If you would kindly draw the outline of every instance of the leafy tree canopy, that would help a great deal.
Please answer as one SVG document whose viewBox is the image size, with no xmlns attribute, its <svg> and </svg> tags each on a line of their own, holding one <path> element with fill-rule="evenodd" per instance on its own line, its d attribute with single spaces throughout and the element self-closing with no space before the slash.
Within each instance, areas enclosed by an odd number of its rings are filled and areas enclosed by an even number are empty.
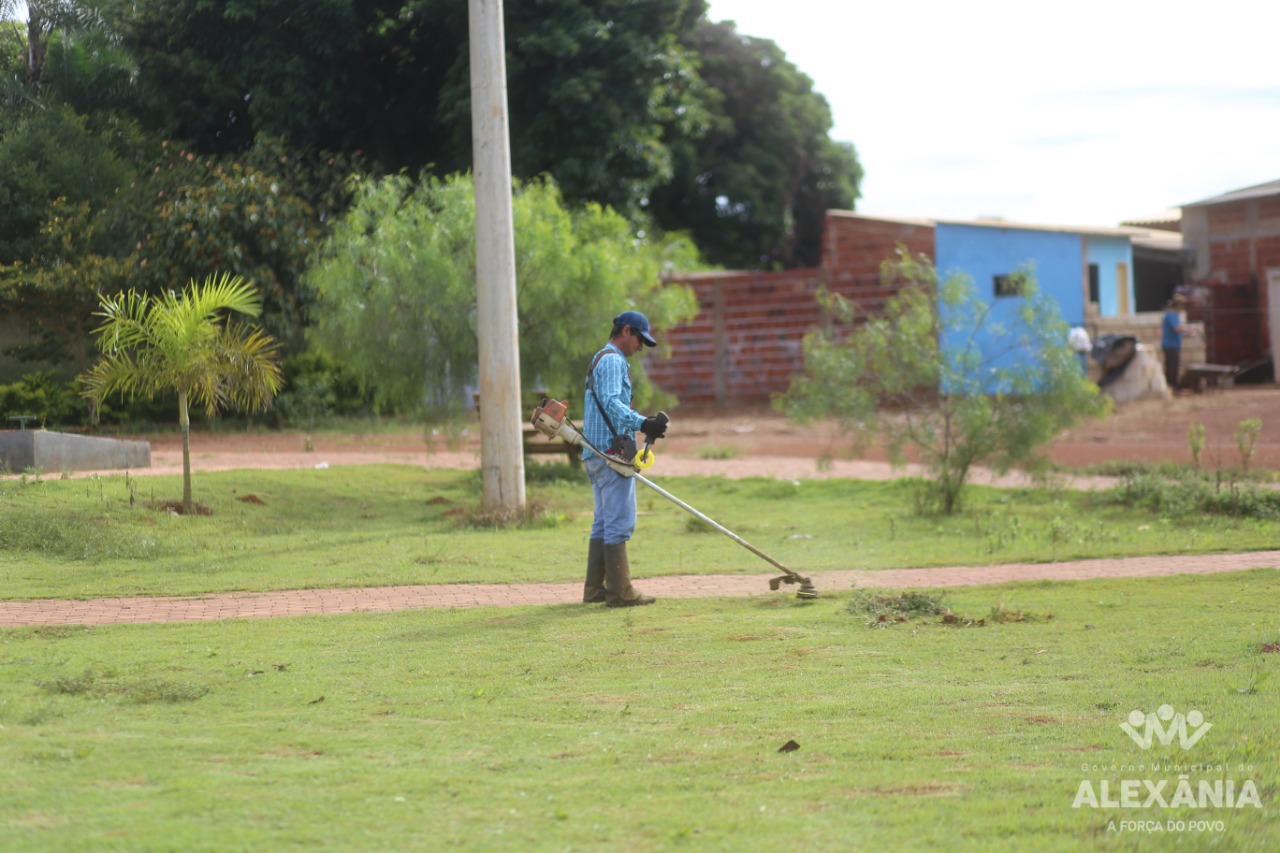
<svg viewBox="0 0 1280 853">
<path fill-rule="evenodd" d="M 199 156 L 183 147 L 141 139 L 132 125 L 106 116 L 107 128 L 94 130 L 91 120 L 65 107 L 34 111 L 15 131 L 0 137 L 0 201 L 10 201 L 0 211 L 6 239 L 0 235 L 0 309 L 27 322 L 34 338 L 6 349 L 25 360 L 71 361 L 82 370 L 89 355 L 88 332 L 98 295 L 131 287 L 146 293 L 161 293 L 186 276 L 206 277 L 220 271 L 246 278 L 261 290 L 264 326 L 291 350 L 301 349 L 310 297 L 300 281 L 307 257 L 323 237 L 323 219 L 345 205 L 350 163 L 343 158 L 295 157 L 269 138 L 234 157 Z"/>
<path fill-rule="evenodd" d="M 317 294 L 313 331 L 320 345 L 342 354 L 382 408 L 401 411 L 452 410 L 469 403 L 464 392 L 476 382 L 477 370 L 473 185 L 469 177 L 427 178 L 417 185 L 402 176 L 360 181 L 351 211 L 340 220 L 309 273 L 308 282 Z M 687 288 L 662 284 L 663 272 L 696 265 L 696 253 L 685 240 L 654 244 L 635 238 L 625 218 L 597 205 L 569 211 L 552 181 L 540 180 L 518 185 L 514 202 L 517 281 L 522 380 L 527 388 L 541 387 L 558 392 L 579 388 L 588 358 L 607 337 L 613 315 L 631 306 L 644 310 L 659 327 L 693 317 L 697 305 Z"/>
<path fill-rule="evenodd" d="M 109 114 L 80 115 L 68 106 L 54 103 L 24 112 L 0 136 L 0 310 L 23 321 L 32 334 L 25 341 L 4 341 L 6 353 L 28 361 L 73 362 L 79 370 L 86 366 L 90 348 L 87 331 L 98 288 L 119 289 L 126 285 L 132 266 L 123 234 L 114 233 L 100 213 L 116 203 L 120 190 L 138 177 L 137 156 L 144 143 L 136 127 Z"/>
<path fill-rule="evenodd" d="M 824 212 L 829 208 L 852 209 L 862 172 L 851 144 L 833 142 L 828 136 L 833 122 L 826 99 L 812 89 L 812 83 L 772 41 L 738 34 L 732 22 L 710 23 L 703 21 L 686 34 L 682 43 L 701 60 L 699 71 L 708 88 L 704 103 L 712 118 L 711 131 L 702 136 L 682 136 L 673 144 L 675 168 L 673 179 L 654 193 L 653 216 L 664 228 L 688 230 L 710 262 L 738 268 L 818 265 Z"/>
<path fill-rule="evenodd" d="M 116 7 L 147 84 L 158 93 L 148 120 L 172 136 L 189 139 L 201 152 L 237 150 L 262 133 L 278 136 L 297 148 L 368 152 L 385 171 L 416 171 L 430 164 L 447 173 L 470 168 L 471 129 L 467 7 L 451 0 L 379 0 L 355 5 L 347 0 L 315 0 L 301 15 L 294 0 L 240 0 L 230 3 L 203 3 L 190 0 L 131 0 Z M 572 199 L 592 199 L 624 211 L 639 210 L 650 187 L 670 176 L 670 156 L 663 138 L 668 129 L 687 130 L 699 107 L 685 95 L 697 78 L 676 34 L 704 12 L 702 0 L 653 0 L 642 5 L 625 0 L 558 0 L 507 3 L 506 27 L 514 171 L 519 177 L 553 173 Z"/>
<path fill-rule="evenodd" d="M 708 24 L 704 0 L 514 0 L 505 5 L 512 162 L 516 177 L 552 176 L 570 203 L 591 201 L 612 207 L 637 224 L 650 220 L 665 231 L 689 230 L 711 261 L 737 267 L 816 264 L 824 209 L 853 206 L 862 173 L 851 145 L 832 142 L 830 108 L 805 75 L 771 41 L 738 35 L 732 23 Z M 472 167 L 467 4 L 444 0 L 317 0 L 300 16 L 292 0 L 238 0 L 229 4 L 179 0 L 109 0 L 138 63 L 142 90 L 151 94 L 144 122 L 172 137 L 187 139 L 201 153 L 238 151 L 264 132 L 300 150 L 362 151 L 382 173 L 428 169 L 439 176 Z"/>
<path fill-rule="evenodd" d="M 250 151 L 235 157 L 207 157 L 166 142 L 142 178 L 122 193 L 110 215 L 129 236 L 129 247 L 137 258 L 139 288 L 157 294 L 178 276 L 204 277 L 222 271 L 245 278 L 261 290 L 263 325 L 292 350 L 300 349 L 311 298 L 301 280 L 308 256 L 323 238 L 323 219 L 346 205 L 345 181 L 351 164 L 340 158 L 303 158 L 294 156 L 273 140 L 261 138 Z"/>
</svg>

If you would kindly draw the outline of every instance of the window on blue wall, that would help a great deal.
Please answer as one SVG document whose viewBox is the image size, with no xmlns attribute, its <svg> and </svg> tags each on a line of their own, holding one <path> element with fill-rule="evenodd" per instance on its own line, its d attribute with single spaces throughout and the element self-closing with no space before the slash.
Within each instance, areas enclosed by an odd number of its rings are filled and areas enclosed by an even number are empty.
<svg viewBox="0 0 1280 853">
<path fill-rule="evenodd" d="M 996 298 L 1023 296 L 1027 289 L 1027 277 L 1025 273 L 1017 272 L 1014 273 L 994 276 L 994 293 Z"/>
<path fill-rule="evenodd" d="M 1099 266 L 1095 263 L 1088 264 L 1089 288 L 1089 301 L 1096 304 L 1100 302 L 1100 281 Z"/>
</svg>

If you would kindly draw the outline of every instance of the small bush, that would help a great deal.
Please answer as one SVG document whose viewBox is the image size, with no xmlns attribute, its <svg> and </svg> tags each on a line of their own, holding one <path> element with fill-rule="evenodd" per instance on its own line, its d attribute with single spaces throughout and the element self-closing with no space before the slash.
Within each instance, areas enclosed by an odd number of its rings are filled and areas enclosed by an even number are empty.
<svg viewBox="0 0 1280 853">
<path fill-rule="evenodd" d="M 272 411 L 277 424 L 306 429 L 314 428 L 321 419 L 353 415 L 371 409 L 371 402 L 354 375 L 334 358 L 325 352 L 309 351 L 285 360 L 282 365 L 286 389 L 276 397 Z"/>
<path fill-rule="evenodd" d="M 93 670 L 89 669 L 78 675 L 66 675 L 58 676 L 39 685 L 47 692 L 60 695 L 83 695 L 93 692 L 98 683 L 98 676 Z"/>
<path fill-rule="evenodd" d="M 33 372 L 14 383 L 0 386 L 0 412 L 5 420 L 0 423 L 0 428 L 16 428 L 17 424 L 7 419 L 17 416 L 32 416 L 36 419 L 27 428 L 80 425 L 87 422 L 89 411 L 88 403 L 79 395 L 78 382 L 58 380 L 52 372 Z"/>
<path fill-rule="evenodd" d="M 948 610 L 942 614 L 941 623 L 953 627 L 984 627 L 990 624 L 1020 623 L 1052 620 L 1052 614 L 1038 614 L 1030 611 L 1014 610 L 1007 609 L 1002 601 L 997 605 L 993 606 L 985 617 L 974 618 Z"/>
<path fill-rule="evenodd" d="M 987 617 L 990 622 L 1000 624 L 1014 622 L 1025 622 L 1047 620 L 1054 618 L 1051 613 L 1039 614 L 1031 611 L 1011 610 L 1006 608 L 1002 600 L 998 605 L 992 607 Z"/>
<path fill-rule="evenodd" d="M 937 616 L 940 624 L 953 627 L 983 627 L 989 624 L 999 624 L 1047 620 L 1053 618 L 1051 614 L 1038 614 L 1026 611 L 1006 609 L 1003 601 L 992 607 L 985 617 L 971 617 L 953 611 L 948 604 L 946 594 L 920 591 L 909 591 L 898 594 L 879 594 L 866 590 L 857 590 L 846 606 L 850 613 L 867 617 L 867 625 L 873 627 L 883 627 L 917 618 Z"/>
<path fill-rule="evenodd" d="M 139 704 L 147 704 L 159 702 L 172 703 L 194 701 L 209 693 L 208 688 L 201 685 L 163 679 L 152 678 L 118 684 L 115 692 L 129 701 Z"/>
<path fill-rule="evenodd" d="M 1200 468 L 1201 455 L 1206 441 L 1206 429 L 1204 424 L 1197 423 L 1190 426 L 1188 432 L 1188 439 L 1192 456 L 1192 463 L 1195 468 Z"/>
<path fill-rule="evenodd" d="M 553 510 L 547 505 L 539 501 L 529 500 L 522 511 L 513 512 L 500 509 L 470 508 L 449 510 L 446 515 L 453 517 L 459 527 L 484 530 L 497 529 L 536 529 L 555 528 L 570 523 L 572 519 L 568 514 Z"/>
<path fill-rule="evenodd" d="M 148 560 L 165 557 L 175 552 L 174 545 L 152 532 L 137 529 L 105 516 L 74 518 L 52 516 L 9 502 L 0 512 L 0 548 L 10 552 L 32 552 L 53 555 L 71 561 L 83 560 L 93 562 L 106 559 Z"/>
<path fill-rule="evenodd" d="M 1166 518 L 1176 519 L 1205 514 L 1262 520 L 1280 519 L 1280 492 L 1245 483 L 1215 481 L 1205 477 L 1189 476 L 1174 480 L 1147 474 L 1125 476 L 1123 483 L 1108 493 L 1110 501 L 1128 506 L 1146 508 Z"/>
<path fill-rule="evenodd" d="M 1251 418 L 1240 421 L 1234 436 L 1236 445 L 1240 456 L 1242 469 L 1249 470 L 1255 454 L 1256 443 L 1262 427 L 1262 420 L 1255 418 Z"/>
</svg>

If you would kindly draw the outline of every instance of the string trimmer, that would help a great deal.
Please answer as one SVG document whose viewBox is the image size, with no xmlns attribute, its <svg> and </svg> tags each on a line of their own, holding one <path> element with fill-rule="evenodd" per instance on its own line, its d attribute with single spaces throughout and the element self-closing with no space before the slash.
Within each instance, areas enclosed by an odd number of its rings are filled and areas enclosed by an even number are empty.
<svg viewBox="0 0 1280 853">
<path fill-rule="evenodd" d="M 613 455 L 604 454 L 589 443 L 567 417 L 567 403 L 544 398 L 541 405 L 534 410 L 531 422 L 536 430 L 550 439 L 559 439 L 573 446 L 584 446 L 604 459 L 609 466 L 623 476 L 634 478 L 684 510 L 730 538 L 783 572 L 784 574 L 769 581 L 770 589 L 777 591 L 782 584 L 799 584 L 797 599 L 813 599 L 818 597 L 818 592 L 809 578 L 801 576 L 725 527 L 657 485 L 639 472 L 653 465 L 652 438 L 647 438 L 643 449 L 632 460 L 625 460 Z"/>
</svg>

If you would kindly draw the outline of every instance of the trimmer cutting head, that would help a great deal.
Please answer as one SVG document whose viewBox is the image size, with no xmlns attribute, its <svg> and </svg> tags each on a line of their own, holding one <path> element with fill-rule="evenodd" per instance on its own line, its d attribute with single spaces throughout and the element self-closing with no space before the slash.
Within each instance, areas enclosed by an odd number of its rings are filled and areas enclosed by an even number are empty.
<svg viewBox="0 0 1280 853">
<path fill-rule="evenodd" d="M 783 583 L 790 584 L 800 584 L 796 595 L 797 599 L 806 600 L 816 599 L 820 595 L 810 579 L 794 573 L 773 578 L 769 582 L 770 590 L 777 591 Z"/>
</svg>

